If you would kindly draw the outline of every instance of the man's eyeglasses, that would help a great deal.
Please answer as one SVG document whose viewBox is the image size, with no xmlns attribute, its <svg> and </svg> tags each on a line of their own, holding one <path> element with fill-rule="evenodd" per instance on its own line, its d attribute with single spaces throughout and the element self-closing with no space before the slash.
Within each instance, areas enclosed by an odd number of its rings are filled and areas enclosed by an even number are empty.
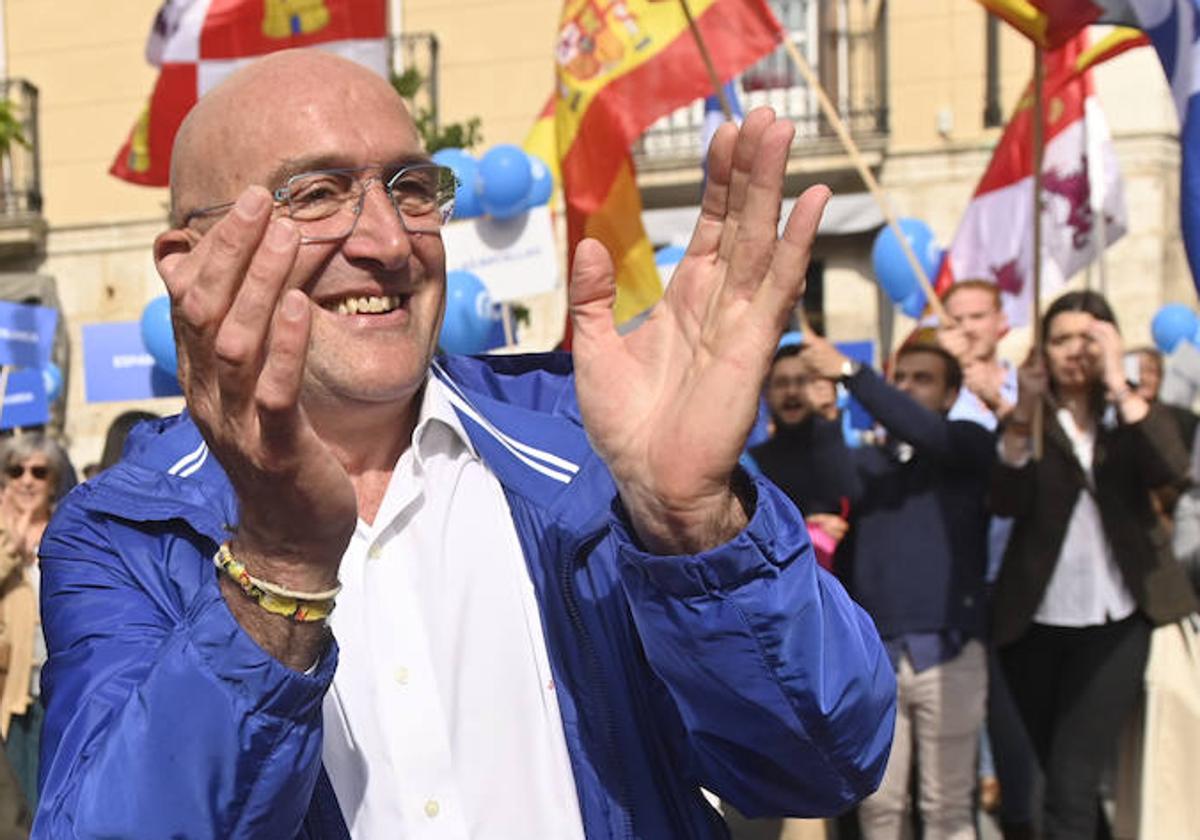
<svg viewBox="0 0 1200 840">
<path fill-rule="evenodd" d="M 5 472 L 9 479 L 15 480 L 19 479 L 28 471 L 35 480 L 43 481 L 47 479 L 49 475 L 49 468 L 44 465 L 39 465 L 27 466 L 19 464 L 13 464 L 5 467 Z"/>
<path fill-rule="evenodd" d="M 271 193 L 276 203 L 286 207 L 289 218 L 298 225 L 302 243 L 337 241 L 351 235 L 363 210 L 367 190 L 373 182 L 380 182 L 406 230 L 411 233 L 437 232 L 451 219 L 458 181 L 451 169 L 431 163 L 422 163 L 404 167 L 385 177 L 376 167 L 329 169 L 302 173 L 290 177 L 284 185 Z M 231 201 L 191 211 L 183 219 L 180 227 L 186 227 L 193 219 L 225 213 L 235 204 Z"/>
</svg>

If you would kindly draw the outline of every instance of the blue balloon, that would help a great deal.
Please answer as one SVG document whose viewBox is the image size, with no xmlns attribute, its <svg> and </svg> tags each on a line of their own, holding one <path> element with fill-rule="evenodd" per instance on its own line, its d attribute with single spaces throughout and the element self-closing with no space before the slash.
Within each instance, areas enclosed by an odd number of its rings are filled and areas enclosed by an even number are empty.
<svg viewBox="0 0 1200 840">
<path fill-rule="evenodd" d="M 783 332 L 776 349 L 781 349 L 786 346 L 797 345 L 803 343 L 803 332 L 799 329 Z"/>
<path fill-rule="evenodd" d="M 155 366 L 173 377 L 177 376 L 178 363 L 175 342 L 171 323 L 169 298 L 164 295 L 153 299 L 145 307 L 140 320 L 141 334 L 145 347 L 155 362 Z"/>
<path fill-rule="evenodd" d="M 489 149 L 480 160 L 476 188 L 483 209 L 491 216 L 501 219 L 513 217 L 525 211 L 527 198 L 533 183 L 533 173 L 529 158 L 521 148 L 511 144 L 500 144 Z"/>
<path fill-rule="evenodd" d="M 891 300 L 901 304 L 920 286 L 917 277 L 908 262 L 899 241 L 889 226 L 885 226 L 876 237 L 872 249 L 872 263 L 877 280 Z M 900 218 L 898 225 L 928 277 L 932 280 L 940 266 L 942 251 L 938 246 L 931 229 L 921 220 L 909 218 Z"/>
<path fill-rule="evenodd" d="M 678 264 L 685 257 L 686 250 L 683 246 L 673 245 L 668 245 L 658 250 L 655 254 L 655 264 L 658 266 L 668 266 Z"/>
<path fill-rule="evenodd" d="M 1151 328 L 1152 336 L 1156 346 L 1164 353 L 1171 353 L 1182 340 L 1194 340 L 1200 329 L 1200 319 L 1193 310 L 1184 304 L 1173 303 L 1162 306 L 1152 319 Z"/>
<path fill-rule="evenodd" d="M 454 171 L 458 184 L 455 195 L 455 204 L 453 218 L 460 219 L 474 218 L 483 215 L 483 208 L 479 201 L 477 190 L 478 172 L 478 162 L 461 148 L 446 148 L 438 151 L 431 157 L 435 162 Z"/>
<path fill-rule="evenodd" d="M 61 369 L 53 362 L 49 362 L 41 370 L 47 400 L 51 402 L 55 401 L 61 394 L 63 386 L 63 377 Z"/>
<path fill-rule="evenodd" d="M 923 315 L 927 303 L 926 296 L 923 290 L 918 286 L 912 293 L 901 302 L 901 311 L 906 315 L 912 318 L 917 319 Z"/>
<path fill-rule="evenodd" d="M 439 344 L 445 352 L 460 354 L 477 354 L 487 350 L 495 318 L 493 305 L 487 289 L 482 280 L 474 273 L 463 271 L 452 271 L 447 273 L 446 308 L 440 335 Z"/>
<path fill-rule="evenodd" d="M 531 169 L 532 183 L 525 201 L 525 207 L 530 208 L 547 204 L 551 197 L 554 187 L 554 179 L 549 167 L 537 156 L 529 155 L 528 157 Z"/>
</svg>

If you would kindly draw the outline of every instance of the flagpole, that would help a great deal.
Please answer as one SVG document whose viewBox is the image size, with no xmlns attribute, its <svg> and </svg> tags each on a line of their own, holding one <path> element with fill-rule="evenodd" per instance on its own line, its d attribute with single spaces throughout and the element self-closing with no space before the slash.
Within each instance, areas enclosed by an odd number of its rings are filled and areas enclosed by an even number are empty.
<svg viewBox="0 0 1200 840">
<path fill-rule="evenodd" d="M 679 0 L 691 33 L 701 55 L 726 121 L 730 122 L 735 121 L 731 105 L 725 93 L 724 86 L 721 82 L 717 73 L 710 53 L 688 4 L 687 0 Z"/>
<path fill-rule="evenodd" d="M 1044 77 L 1043 50 L 1035 42 L 1034 47 L 1034 94 L 1032 131 L 1033 137 L 1033 228 L 1032 305 L 1033 343 L 1036 352 L 1040 352 L 1043 345 L 1041 318 L 1042 245 L 1042 223 L 1041 214 L 1042 200 L 1044 125 L 1043 97 Z M 1032 420 L 1033 460 L 1040 460 L 1043 452 L 1044 405 L 1040 399 L 1035 406 Z"/>
<path fill-rule="evenodd" d="M 833 128 L 852 163 L 866 186 L 875 199 L 889 227 L 895 236 L 934 314 L 944 323 L 949 323 L 949 319 L 929 279 L 907 240 L 887 202 L 881 187 L 871 171 L 840 116 L 809 63 L 795 46 L 790 37 L 785 37 L 783 43 L 786 50 L 807 84 L 815 93 L 824 116 Z"/>
</svg>

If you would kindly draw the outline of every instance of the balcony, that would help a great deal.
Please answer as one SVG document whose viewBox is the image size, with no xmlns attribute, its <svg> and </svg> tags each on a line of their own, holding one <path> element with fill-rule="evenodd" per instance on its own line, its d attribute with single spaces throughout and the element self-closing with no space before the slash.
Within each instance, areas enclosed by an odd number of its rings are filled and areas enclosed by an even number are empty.
<svg viewBox="0 0 1200 840">
<path fill-rule="evenodd" d="M 807 58 L 855 140 L 864 148 L 881 148 L 888 134 L 886 82 L 886 0 L 772 0 L 769 4 L 798 50 Z M 809 88 L 782 46 L 735 79 L 735 89 L 743 111 L 767 104 L 796 125 L 793 157 L 841 155 L 841 148 L 831 127 L 821 114 L 815 91 Z M 639 140 L 633 151 L 640 176 L 660 173 L 697 167 L 703 153 L 704 102 L 700 100 L 658 120 Z"/>
<path fill-rule="evenodd" d="M 0 257 L 20 257 L 39 251 L 44 243 L 46 224 L 41 214 L 42 200 L 40 177 L 40 149 L 37 88 L 25 79 L 7 79 L 0 82 L 4 93 L 0 101 Z"/>
</svg>

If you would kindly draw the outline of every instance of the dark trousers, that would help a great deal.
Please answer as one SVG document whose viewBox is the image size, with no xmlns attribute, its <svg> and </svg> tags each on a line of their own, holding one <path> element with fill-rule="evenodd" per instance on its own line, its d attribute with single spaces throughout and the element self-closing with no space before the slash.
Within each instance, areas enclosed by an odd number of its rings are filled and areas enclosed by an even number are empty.
<svg viewBox="0 0 1200 840">
<path fill-rule="evenodd" d="M 1151 626 L 1138 612 L 1123 621 L 1083 628 L 1067 628 L 1033 624 L 1021 638 L 999 651 L 1009 686 L 1045 775 L 1043 835 L 1047 840 L 1093 840 L 1097 830 L 1099 786 L 1105 765 L 1113 756 L 1120 727 L 1137 702 L 1148 655 Z"/>
</svg>

